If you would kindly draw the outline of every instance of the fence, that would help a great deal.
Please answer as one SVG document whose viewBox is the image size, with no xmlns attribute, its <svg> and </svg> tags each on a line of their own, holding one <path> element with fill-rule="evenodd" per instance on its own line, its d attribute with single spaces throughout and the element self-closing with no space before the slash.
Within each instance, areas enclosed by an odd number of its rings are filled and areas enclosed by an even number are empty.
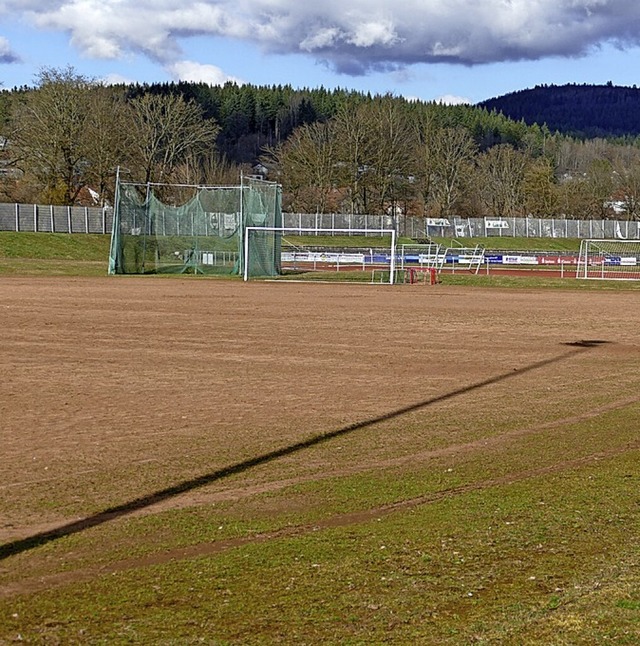
<svg viewBox="0 0 640 646">
<path fill-rule="evenodd" d="M 451 237 L 462 238 L 485 237 L 581 238 L 640 239 L 640 222 L 624 220 L 575 220 L 563 218 L 554 218 L 546 219 L 527 217 L 499 218 L 463 218 L 459 217 L 445 218 L 429 218 L 340 214 L 289 214 L 283 214 L 284 226 L 294 228 L 307 228 L 362 229 L 369 230 L 373 234 L 383 229 L 395 229 L 399 235 L 415 239 L 434 237 Z"/>
<path fill-rule="evenodd" d="M 398 235 L 416 239 L 438 236 L 463 238 L 486 237 L 592 238 L 621 239 L 640 239 L 640 222 L 624 220 L 574 220 L 563 218 L 542 219 L 538 218 L 459 218 L 428 218 L 347 214 L 307 214 L 283 213 L 283 226 L 289 228 L 312 229 L 358 229 L 369 231 L 374 235 L 382 230 L 395 229 Z M 109 207 L 80 207 L 6 203 L 0 203 L 0 231 L 17 231 L 104 234 L 112 232 L 113 210 Z"/>
<path fill-rule="evenodd" d="M 0 203 L 0 230 L 9 231 L 103 234 L 112 232 L 113 212 L 112 208 L 40 205 L 30 204 L 12 204 Z"/>
</svg>

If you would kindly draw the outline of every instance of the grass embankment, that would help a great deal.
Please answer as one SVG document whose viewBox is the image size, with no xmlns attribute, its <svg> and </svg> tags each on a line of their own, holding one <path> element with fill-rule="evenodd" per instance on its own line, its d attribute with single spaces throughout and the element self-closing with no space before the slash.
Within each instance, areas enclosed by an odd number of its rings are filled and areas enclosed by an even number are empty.
<svg viewBox="0 0 640 646">
<path fill-rule="evenodd" d="M 90 276 L 106 274 L 109 254 L 110 235 L 13 232 L 0 232 L 0 274 L 33 275 L 85 275 Z"/>
<path fill-rule="evenodd" d="M 569 252 L 578 252 L 580 248 L 580 239 L 537 238 L 489 237 L 475 237 L 454 239 L 444 238 L 432 238 L 433 242 L 447 248 L 465 247 L 472 248 L 478 245 L 490 250 Z M 286 235 L 285 240 L 293 245 L 299 244 L 304 246 L 362 248 L 388 248 L 391 243 L 390 235 L 380 236 L 296 236 Z M 415 245 L 417 241 L 400 236 L 397 241 L 397 245 Z"/>
</svg>

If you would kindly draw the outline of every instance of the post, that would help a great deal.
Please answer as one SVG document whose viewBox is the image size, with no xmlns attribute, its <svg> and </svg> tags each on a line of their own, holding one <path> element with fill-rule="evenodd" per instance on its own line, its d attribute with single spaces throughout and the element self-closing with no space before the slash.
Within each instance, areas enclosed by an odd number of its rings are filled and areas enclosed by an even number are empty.
<svg viewBox="0 0 640 646">
<path fill-rule="evenodd" d="M 396 242 L 395 244 L 396 236 L 396 232 L 394 228 L 391 232 L 391 250 L 390 273 L 391 273 L 390 278 L 390 284 L 394 284 L 395 280 L 396 248 Z"/>
<path fill-rule="evenodd" d="M 249 232 L 250 228 L 248 227 L 243 229 L 244 233 L 244 239 L 243 262 L 243 278 L 244 282 L 248 282 L 248 266 L 249 236 Z"/>
<path fill-rule="evenodd" d="M 248 261 L 247 257 L 248 249 L 248 234 L 247 227 L 245 227 L 244 214 L 244 197 L 243 174 L 241 170 L 240 179 L 240 200 L 239 209 L 240 229 L 243 242 L 243 255 L 242 262 L 244 281 L 248 281 Z"/>
</svg>

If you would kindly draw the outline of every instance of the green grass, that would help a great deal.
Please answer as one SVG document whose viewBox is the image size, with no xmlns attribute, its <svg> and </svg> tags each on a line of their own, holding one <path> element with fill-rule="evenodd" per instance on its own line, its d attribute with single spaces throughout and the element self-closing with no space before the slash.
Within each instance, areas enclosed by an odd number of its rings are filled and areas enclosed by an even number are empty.
<svg viewBox="0 0 640 646">
<path fill-rule="evenodd" d="M 446 247 L 452 247 L 461 246 L 472 247 L 480 245 L 489 250 L 527 251 L 568 252 L 579 252 L 581 239 L 545 238 L 500 237 L 499 237 L 486 237 L 462 238 L 456 240 L 455 242 L 449 239 L 434 239 L 434 241 Z"/>
<path fill-rule="evenodd" d="M 466 286 L 516 288 L 538 288 L 561 289 L 631 291 L 640 290 L 640 281 L 592 280 L 581 280 L 570 277 L 563 278 L 547 277 L 538 273 L 529 276 L 524 270 L 521 276 L 514 276 L 510 275 L 504 276 L 497 274 L 483 274 L 482 270 L 478 275 L 466 273 L 444 273 L 440 275 L 441 284 Z"/>
<path fill-rule="evenodd" d="M 0 259 L 15 258 L 46 259 L 69 260 L 79 262 L 102 262 L 106 264 L 109 254 L 110 236 L 104 235 L 14 232 L 0 232 Z"/>
<path fill-rule="evenodd" d="M 490 250 L 533 251 L 560 251 L 578 252 L 580 248 L 580 239 L 542 238 L 485 237 L 475 237 L 473 238 L 462 238 L 454 240 L 447 238 L 433 238 L 433 242 L 437 243 L 445 247 L 473 247 L 480 245 Z M 389 248 L 391 241 L 389 236 L 362 236 L 358 235 L 350 236 L 293 236 L 287 235 L 284 239 L 292 244 L 298 244 L 306 246 L 360 248 Z M 401 236 L 397 240 L 398 245 L 407 245 L 416 244 L 415 240 Z"/>
<path fill-rule="evenodd" d="M 16 232 L 0 232 L 0 275 L 42 275 L 65 276 L 97 276 L 106 274 L 109 254 L 110 236 L 104 235 Z"/>
<path fill-rule="evenodd" d="M 531 476 L 507 486 L 494 485 L 388 513 L 354 524 L 338 525 L 315 532 L 312 521 L 307 530 L 215 554 L 94 576 L 88 582 L 0 600 L 3 623 L 0 639 L 16 639 L 18 634 L 28 643 L 184 643 L 241 644 L 290 643 L 323 644 L 447 644 L 634 643 L 640 633 L 638 537 L 631 529 L 637 520 L 635 467 L 637 452 L 542 477 Z M 211 541 L 213 527 L 230 525 L 243 535 L 307 524 L 310 518 L 292 513 L 250 526 L 249 512 L 231 505 L 202 515 L 196 527 L 184 519 L 187 512 L 176 512 L 151 520 L 129 521 L 132 542 L 121 546 L 136 556 L 134 538 L 152 537 L 156 549 L 165 547 L 171 535 L 203 542 Z M 95 553 L 99 562 L 116 554 L 118 534 L 107 531 L 104 542 L 92 543 L 92 535 L 67 539 L 33 554 L 45 566 L 80 552 Z M 323 495 L 327 502 L 344 491 L 354 506 L 369 507 L 371 491 L 397 489 L 400 472 L 379 475 L 375 486 L 359 486 L 355 481 L 330 482 Z M 437 464 L 409 479 L 411 489 L 393 494 L 401 499 L 420 492 L 421 476 L 435 483 L 434 472 L 444 473 L 446 464 Z M 247 513 L 246 526 L 234 525 L 234 518 Z M 497 467 L 503 456 L 499 454 L 493 460 Z M 470 482 L 479 481 L 470 471 Z"/>
</svg>

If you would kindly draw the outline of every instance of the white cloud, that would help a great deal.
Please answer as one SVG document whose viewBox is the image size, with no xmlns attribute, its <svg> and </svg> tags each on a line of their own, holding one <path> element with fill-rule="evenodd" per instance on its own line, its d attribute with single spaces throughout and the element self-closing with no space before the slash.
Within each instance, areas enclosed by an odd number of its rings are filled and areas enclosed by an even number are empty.
<svg viewBox="0 0 640 646">
<path fill-rule="evenodd" d="M 389 21 L 385 21 L 379 22 L 371 21 L 360 24 L 356 27 L 348 41 L 358 47 L 366 48 L 378 45 L 389 46 L 399 39 L 392 25 Z"/>
<path fill-rule="evenodd" d="M 11 46 L 9 42 L 5 37 L 0 36 L 0 63 L 14 63 L 19 61 L 19 57 L 13 52 Z"/>
<path fill-rule="evenodd" d="M 171 68 L 182 60 L 181 42 L 192 36 L 224 37 L 249 41 L 272 53 L 304 53 L 347 74 L 363 74 L 370 70 L 393 70 L 419 63 L 444 62 L 469 65 L 560 56 L 577 57 L 605 43 L 612 43 L 621 48 L 640 44 L 640 4 L 633 0 L 450 0 L 328 0 L 308 3 L 300 0 L 201 0 L 191 3 L 175 0 L 0 0 L 0 13 L 29 21 L 38 28 L 69 32 L 73 45 L 87 56 L 104 59 L 122 58 L 132 52 L 141 53 Z"/>
<path fill-rule="evenodd" d="M 340 31 L 335 28 L 329 28 L 325 29 L 321 29 L 305 38 L 300 44 L 300 50 L 311 52 L 318 49 L 330 48 L 338 39 L 340 36 Z"/>
<path fill-rule="evenodd" d="M 202 82 L 211 85 L 223 85 L 227 82 L 232 82 L 240 85 L 244 84 L 241 80 L 226 74 L 218 67 L 213 65 L 194 62 L 185 60 L 168 65 L 168 69 L 174 79 L 189 82 Z"/>
<path fill-rule="evenodd" d="M 445 94 L 435 99 L 435 102 L 446 105 L 455 105 L 472 104 L 473 102 L 467 98 L 449 94 Z"/>
<path fill-rule="evenodd" d="M 123 76 L 119 74 L 110 74 L 101 79 L 105 85 L 128 85 L 136 82 L 134 80 Z"/>
</svg>

